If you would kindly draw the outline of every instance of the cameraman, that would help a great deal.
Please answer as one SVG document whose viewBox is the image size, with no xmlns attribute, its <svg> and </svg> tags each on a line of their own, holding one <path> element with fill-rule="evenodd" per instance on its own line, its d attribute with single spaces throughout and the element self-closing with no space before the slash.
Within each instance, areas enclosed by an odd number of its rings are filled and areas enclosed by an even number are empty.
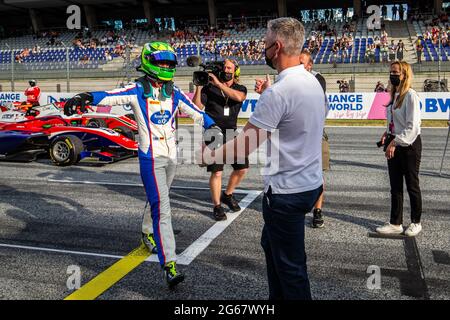
<svg viewBox="0 0 450 320">
<path fill-rule="evenodd" d="M 237 130 L 237 119 L 243 102 L 246 98 L 247 90 L 245 86 L 238 84 L 238 79 L 240 74 L 240 70 L 236 61 L 227 59 L 224 62 L 223 70 L 221 79 L 212 73 L 209 73 L 210 81 L 207 86 L 196 86 L 193 102 L 205 111 L 215 122 L 221 129 L 224 136 L 224 141 L 232 140 L 234 136 L 226 136 L 226 130 Z M 234 198 L 233 193 L 235 189 L 243 179 L 249 166 L 247 157 L 244 164 L 235 163 L 231 164 L 233 168 L 226 190 L 221 193 L 222 181 L 223 164 L 215 164 L 207 166 L 207 171 L 211 172 L 210 183 L 211 196 L 214 207 L 213 211 L 214 217 L 217 221 L 226 220 L 226 215 L 221 203 L 225 204 L 234 212 L 241 210 L 236 199 Z"/>
</svg>

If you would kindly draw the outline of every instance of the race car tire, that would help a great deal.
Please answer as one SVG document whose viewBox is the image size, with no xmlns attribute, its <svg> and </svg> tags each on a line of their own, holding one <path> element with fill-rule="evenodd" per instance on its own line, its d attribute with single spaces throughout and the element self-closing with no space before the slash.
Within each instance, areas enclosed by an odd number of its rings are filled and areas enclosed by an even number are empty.
<svg viewBox="0 0 450 320">
<path fill-rule="evenodd" d="M 80 153 L 84 150 L 84 146 L 82 142 L 78 137 L 71 135 L 61 136 L 57 137 L 52 141 L 49 149 L 49 153 L 52 161 L 55 165 L 60 166 L 68 166 L 76 164 L 80 161 Z"/>
<path fill-rule="evenodd" d="M 101 128 L 106 128 L 107 126 L 106 121 L 102 119 L 93 118 L 88 120 L 87 125 L 88 127 Z"/>
<path fill-rule="evenodd" d="M 114 131 L 122 135 L 131 140 L 135 140 L 135 133 L 130 128 L 123 126 L 120 126 L 113 128 L 113 132 Z"/>
<path fill-rule="evenodd" d="M 130 119 L 135 121 L 136 119 L 135 120 L 135 115 L 132 113 L 124 115 L 129 118 L 130 118 Z"/>
</svg>

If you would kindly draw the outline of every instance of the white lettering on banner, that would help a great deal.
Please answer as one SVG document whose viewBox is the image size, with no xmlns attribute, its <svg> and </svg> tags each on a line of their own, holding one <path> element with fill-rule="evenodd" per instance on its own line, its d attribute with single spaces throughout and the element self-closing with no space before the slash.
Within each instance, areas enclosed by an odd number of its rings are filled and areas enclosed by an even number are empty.
<svg viewBox="0 0 450 320">
<path fill-rule="evenodd" d="M 365 93 L 327 93 L 329 112 L 327 118 L 330 119 L 386 119 L 386 109 L 384 106 L 389 100 L 389 93 L 382 93 L 367 92 Z M 422 119 L 448 120 L 450 111 L 450 92 L 418 92 L 422 113 Z M 257 107 L 257 103 L 259 98 L 259 94 L 253 93 L 249 93 L 246 100 L 243 102 L 241 110 L 239 114 L 239 118 L 249 118 Z M 40 99 L 40 105 L 57 102 L 64 101 L 74 96 L 74 93 L 58 92 L 42 92 Z M 21 101 L 27 100 L 22 92 L 0 92 L 0 105 L 10 102 Z M 125 115 L 130 113 L 131 108 L 127 105 L 121 106 L 113 106 L 109 111 L 100 111 L 121 115 Z"/>
<path fill-rule="evenodd" d="M 389 93 L 379 94 L 372 92 L 364 93 L 327 93 L 329 111 L 327 119 L 386 119 L 386 109 L 384 105 L 389 101 Z M 420 92 L 418 93 L 421 105 L 422 115 L 422 119 L 426 119 L 445 120 L 449 119 L 450 107 L 450 92 L 442 93 Z M 249 118 L 257 106 L 259 95 L 255 93 L 251 93 L 247 95 L 247 99 L 243 104 L 239 117 L 242 118 Z"/>
<path fill-rule="evenodd" d="M 374 94 L 352 93 L 332 93 L 328 95 L 328 104 L 329 112 L 327 118 L 330 119 L 368 119 L 369 113 L 371 109 L 372 103 L 374 99 Z"/>
</svg>

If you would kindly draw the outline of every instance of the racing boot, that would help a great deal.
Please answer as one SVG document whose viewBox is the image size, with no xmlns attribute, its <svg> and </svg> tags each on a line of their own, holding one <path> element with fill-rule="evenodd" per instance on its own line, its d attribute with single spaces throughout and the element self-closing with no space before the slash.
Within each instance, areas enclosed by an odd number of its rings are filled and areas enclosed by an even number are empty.
<svg viewBox="0 0 450 320">
<path fill-rule="evenodd" d="M 177 262 L 173 261 L 167 263 L 164 267 L 164 275 L 168 285 L 170 289 L 174 288 L 176 285 L 184 280 L 184 275 L 176 270 L 176 263 Z"/>
<path fill-rule="evenodd" d="M 142 233 L 142 238 L 141 240 L 142 242 L 148 249 L 152 254 L 157 254 L 157 249 L 156 242 L 155 242 L 153 234 L 148 234 Z"/>
</svg>

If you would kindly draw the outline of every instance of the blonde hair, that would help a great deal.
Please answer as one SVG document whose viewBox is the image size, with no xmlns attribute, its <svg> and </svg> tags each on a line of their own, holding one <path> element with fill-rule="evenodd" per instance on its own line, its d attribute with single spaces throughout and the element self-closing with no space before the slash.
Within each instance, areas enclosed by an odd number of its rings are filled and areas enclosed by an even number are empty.
<svg viewBox="0 0 450 320">
<path fill-rule="evenodd" d="M 239 83 L 240 74 L 240 70 L 238 71 L 239 67 L 240 68 L 238 63 L 237 60 L 232 59 L 228 58 L 226 58 L 225 60 L 224 58 L 224 63 L 228 61 L 232 63 L 233 63 L 234 67 L 235 67 L 234 78 L 234 83 Z"/>
<path fill-rule="evenodd" d="M 391 67 L 394 65 L 399 65 L 400 69 L 400 74 L 403 75 L 403 80 L 401 80 L 400 84 L 396 87 L 392 85 L 390 95 L 391 93 L 391 99 L 390 104 L 393 104 L 395 97 L 395 93 L 398 92 L 399 96 L 394 106 L 394 110 L 400 108 L 405 98 L 408 91 L 411 87 L 413 76 L 413 72 L 410 64 L 404 61 L 395 61 L 391 63 Z"/>
</svg>

